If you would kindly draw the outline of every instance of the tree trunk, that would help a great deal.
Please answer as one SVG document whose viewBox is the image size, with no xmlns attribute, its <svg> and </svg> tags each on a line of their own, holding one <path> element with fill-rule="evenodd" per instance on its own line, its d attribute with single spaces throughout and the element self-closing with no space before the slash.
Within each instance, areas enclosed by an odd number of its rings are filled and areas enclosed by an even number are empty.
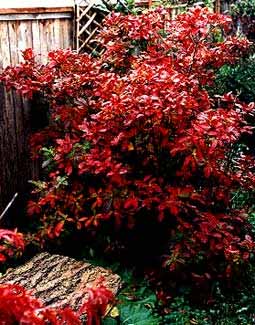
<svg viewBox="0 0 255 325">
<path fill-rule="evenodd" d="M 77 310 L 86 300 L 86 295 L 83 294 L 86 290 L 86 287 L 92 285 L 95 280 L 103 276 L 105 286 L 111 290 L 116 295 L 121 286 L 121 280 L 119 276 L 112 273 L 112 271 L 101 267 L 95 266 L 89 263 L 78 261 L 69 257 L 57 255 L 51 255 L 48 253 L 41 253 L 33 258 L 24 265 L 8 271 L 5 275 L 0 278 L 0 284 L 9 283 L 19 284 L 29 290 L 31 290 L 33 295 L 41 300 L 46 306 L 55 307 L 62 307 L 69 305 L 73 310 Z"/>
</svg>

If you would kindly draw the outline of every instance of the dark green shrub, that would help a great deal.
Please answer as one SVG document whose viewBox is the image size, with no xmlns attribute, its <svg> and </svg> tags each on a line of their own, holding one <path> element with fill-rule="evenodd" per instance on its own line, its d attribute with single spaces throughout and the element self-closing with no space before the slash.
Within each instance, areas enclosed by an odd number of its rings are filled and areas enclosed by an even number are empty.
<svg viewBox="0 0 255 325">
<path fill-rule="evenodd" d="M 248 58 L 243 59 L 236 65 L 225 65 L 219 69 L 216 78 L 215 85 L 212 90 L 213 93 L 222 94 L 226 93 L 231 92 L 239 96 L 240 100 L 247 102 L 251 102 L 255 101 L 255 56 L 253 55 Z"/>
</svg>

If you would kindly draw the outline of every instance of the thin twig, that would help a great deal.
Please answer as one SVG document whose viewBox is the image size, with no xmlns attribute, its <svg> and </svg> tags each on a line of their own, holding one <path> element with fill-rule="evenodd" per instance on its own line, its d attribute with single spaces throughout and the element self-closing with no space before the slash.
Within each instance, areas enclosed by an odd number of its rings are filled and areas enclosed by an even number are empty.
<svg viewBox="0 0 255 325">
<path fill-rule="evenodd" d="M 12 205 L 16 198 L 17 198 L 18 194 L 19 193 L 15 193 L 15 194 L 12 199 L 8 204 L 0 216 L 0 222 L 1 220 L 7 212 Z"/>
</svg>

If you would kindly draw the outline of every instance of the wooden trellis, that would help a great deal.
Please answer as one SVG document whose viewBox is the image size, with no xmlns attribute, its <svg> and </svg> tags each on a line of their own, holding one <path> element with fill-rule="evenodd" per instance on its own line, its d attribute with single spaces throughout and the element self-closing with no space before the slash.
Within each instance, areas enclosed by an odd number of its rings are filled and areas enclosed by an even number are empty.
<svg viewBox="0 0 255 325">
<path fill-rule="evenodd" d="M 97 8 L 98 0 L 77 0 L 75 8 L 75 42 L 74 47 L 78 53 L 87 52 L 92 53 L 98 45 L 96 41 L 97 32 L 98 33 L 102 27 L 101 23 L 108 13 L 101 10 Z M 187 8 L 187 4 L 181 4 L 172 6 L 171 17 L 174 18 L 178 14 L 182 12 Z M 139 7 L 151 7 L 153 0 L 136 0 L 135 5 Z"/>
<path fill-rule="evenodd" d="M 97 32 L 98 33 L 102 27 L 101 23 L 102 21 L 108 13 L 99 9 L 97 6 L 99 2 L 98 0 L 76 0 L 75 13 L 75 41 L 74 47 L 78 53 L 85 52 L 92 53 L 98 45 L 96 41 Z M 179 14 L 185 11 L 189 7 L 187 3 L 181 3 L 170 6 L 171 10 L 171 18 L 175 17 Z M 155 6 L 159 4 L 158 0 L 135 0 L 135 6 L 140 7 L 150 8 L 151 6 Z M 222 0 L 214 0 L 214 12 L 220 12 Z"/>
<path fill-rule="evenodd" d="M 96 8 L 97 1 L 95 0 L 88 1 L 84 0 L 78 0 L 76 3 L 75 15 L 76 21 L 76 31 L 75 48 L 78 53 L 85 52 L 90 52 L 94 50 L 97 46 L 95 38 L 96 35 L 102 27 L 101 23 L 107 13 L 103 12 L 103 11 Z"/>
</svg>

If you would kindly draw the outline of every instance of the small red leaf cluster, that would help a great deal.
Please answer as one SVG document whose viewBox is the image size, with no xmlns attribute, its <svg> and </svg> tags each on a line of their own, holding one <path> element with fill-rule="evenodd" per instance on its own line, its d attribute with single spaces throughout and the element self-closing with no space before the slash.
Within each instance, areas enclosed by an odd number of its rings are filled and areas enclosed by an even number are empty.
<svg viewBox="0 0 255 325">
<path fill-rule="evenodd" d="M 15 257 L 16 257 L 23 253 L 25 246 L 24 240 L 22 234 L 17 232 L 17 230 L 11 231 L 13 230 L 4 229 L 0 229 L 0 262 L 5 262 L 8 258 Z"/>
<path fill-rule="evenodd" d="M 86 324 L 91 325 L 101 325 L 101 317 L 105 315 L 108 304 L 113 303 L 114 299 L 114 294 L 99 281 L 96 285 L 89 289 L 83 294 L 87 295 L 87 302 L 83 305 L 80 308 L 76 313 L 69 306 L 62 309 L 56 308 L 45 307 L 42 302 L 34 297 L 20 285 L 14 284 L 8 284 L 0 285 L 0 324 L 7 325 L 21 324 L 36 325 L 43 325 L 47 324 L 56 325 L 81 325 L 80 315 L 86 314 Z"/>
<path fill-rule="evenodd" d="M 114 13 L 108 17 L 100 36 L 101 45 L 105 50 L 101 56 L 97 57 L 60 50 L 49 53 L 49 62 L 45 65 L 38 64 L 29 49 L 24 55 L 25 61 L 19 66 L 6 68 L 1 78 L 8 87 L 14 87 L 23 94 L 30 96 L 37 91 L 46 98 L 50 105 L 50 125 L 36 133 L 31 141 L 34 158 L 43 157 L 46 149 L 52 154 L 43 160 L 48 175 L 34 191 L 34 199 L 28 203 L 28 212 L 31 217 L 40 219 L 41 225 L 37 237 L 41 239 L 57 237 L 66 230 L 75 228 L 99 233 L 104 226 L 109 224 L 112 233 L 124 229 L 131 232 L 140 220 L 153 219 L 159 224 L 163 224 L 168 234 L 163 266 L 170 273 L 190 267 L 194 278 L 230 277 L 236 266 L 249 261 L 254 251 L 255 245 L 245 211 L 232 210 L 231 195 L 238 189 L 255 190 L 254 158 L 250 150 L 236 150 L 241 139 L 252 134 L 253 128 L 250 122 L 253 118 L 254 104 L 244 104 L 231 94 L 211 97 L 207 87 L 212 87 L 216 70 L 225 64 L 233 64 L 250 52 L 250 41 L 227 35 L 231 25 L 231 18 L 197 7 L 171 21 L 168 10 L 160 8 L 135 16 Z M 155 233 L 154 241 L 162 235 Z"/>
<path fill-rule="evenodd" d="M 87 317 L 86 325 L 100 325 L 101 323 L 101 319 L 105 314 L 107 312 L 107 308 L 109 304 L 114 302 L 114 296 L 112 292 L 103 285 L 102 284 L 102 279 L 98 279 L 93 287 L 87 289 L 87 293 L 88 297 L 87 302 L 84 303 L 79 310 L 80 315 L 81 314 L 85 313 Z"/>
</svg>

